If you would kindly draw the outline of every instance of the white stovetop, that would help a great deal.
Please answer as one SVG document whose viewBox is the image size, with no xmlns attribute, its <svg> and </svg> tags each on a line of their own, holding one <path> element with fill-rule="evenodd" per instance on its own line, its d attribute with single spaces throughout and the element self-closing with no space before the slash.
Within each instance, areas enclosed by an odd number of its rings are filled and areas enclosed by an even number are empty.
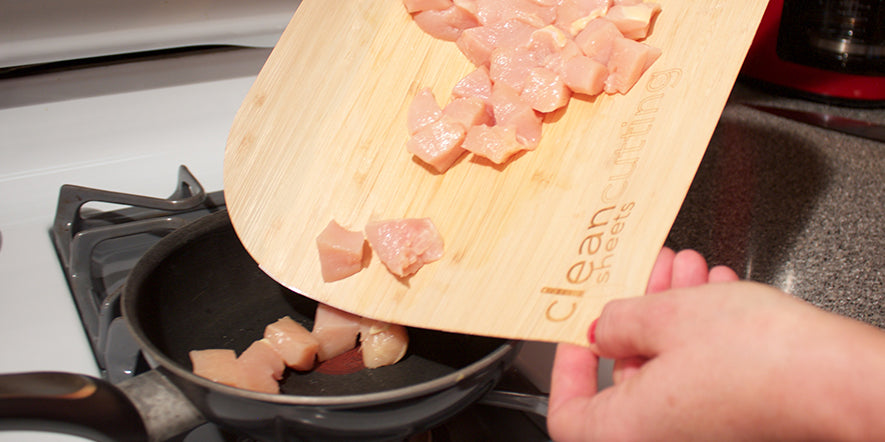
<svg viewBox="0 0 885 442">
<path fill-rule="evenodd" d="M 221 190 L 223 151 L 232 119 L 270 50 L 266 49 L 243 49 L 171 59 L 102 67 L 0 81 L 0 250 L 0 373 L 51 370 L 99 375 L 48 233 L 54 217 L 59 188 L 66 183 L 167 198 L 175 189 L 178 165 L 185 164 L 208 191 Z M 45 433 L 0 432 L 0 440 L 66 440 L 72 438 Z"/>
</svg>

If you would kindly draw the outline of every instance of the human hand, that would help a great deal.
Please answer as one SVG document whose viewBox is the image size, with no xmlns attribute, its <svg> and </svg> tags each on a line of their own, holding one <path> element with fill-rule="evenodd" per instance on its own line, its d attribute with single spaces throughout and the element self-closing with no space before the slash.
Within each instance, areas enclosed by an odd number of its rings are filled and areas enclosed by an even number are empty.
<svg viewBox="0 0 885 442">
<path fill-rule="evenodd" d="M 614 301 L 608 304 L 590 331 L 591 348 L 562 344 L 556 350 L 547 427 L 554 440 L 694 439 L 879 437 L 885 435 L 879 416 L 885 409 L 885 334 L 876 328 L 822 311 L 773 288 L 756 283 L 736 282 L 738 276 L 724 267 L 707 270 L 706 263 L 697 253 L 685 251 L 676 254 L 664 249 L 649 280 L 649 296 Z M 596 393 L 596 373 L 599 356 L 615 359 L 614 386 Z"/>
</svg>

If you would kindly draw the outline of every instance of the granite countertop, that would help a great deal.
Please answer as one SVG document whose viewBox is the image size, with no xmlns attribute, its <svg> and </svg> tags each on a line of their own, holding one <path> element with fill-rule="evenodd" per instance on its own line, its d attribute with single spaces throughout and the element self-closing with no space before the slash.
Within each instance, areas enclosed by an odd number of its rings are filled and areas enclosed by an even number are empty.
<svg viewBox="0 0 885 442">
<path fill-rule="evenodd" d="M 885 109 L 859 109 L 835 106 L 772 95 L 739 81 L 733 90 L 690 189 L 667 240 L 667 245 L 676 249 L 693 248 L 704 254 L 712 264 L 727 264 L 745 278 L 771 284 L 822 308 L 885 328 L 885 154 L 885 144 L 806 125 L 771 115 L 742 105 L 752 103 L 829 113 L 885 124 Z"/>
</svg>

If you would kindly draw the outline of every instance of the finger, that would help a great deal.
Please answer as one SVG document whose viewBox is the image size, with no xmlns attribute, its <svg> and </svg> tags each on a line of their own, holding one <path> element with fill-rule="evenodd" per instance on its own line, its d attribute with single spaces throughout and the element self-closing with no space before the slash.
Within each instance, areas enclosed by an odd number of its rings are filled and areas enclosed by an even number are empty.
<svg viewBox="0 0 885 442">
<path fill-rule="evenodd" d="M 623 382 L 638 374 L 643 365 L 648 359 L 641 357 L 630 357 L 627 358 L 615 360 L 613 364 L 612 375 L 612 381 L 614 385 L 618 385 Z"/>
<path fill-rule="evenodd" d="M 687 249 L 677 253 L 673 260 L 673 266 L 671 282 L 672 288 L 680 288 L 697 286 L 708 282 L 708 268 L 705 257 L 693 250 Z"/>
<path fill-rule="evenodd" d="M 589 348 L 575 345 L 562 343 L 557 345 L 551 378 L 551 385 L 549 405 L 551 410 L 576 397 L 592 396 L 596 393 L 597 385 L 597 376 L 598 358 Z"/>
<path fill-rule="evenodd" d="M 708 277 L 709 282 L 713 283 L 726 282 L 730 282 L 739 280 L 739 277 L 736 272 L 729 267 L 722 265 L 716 266 L 710 269 Z"/>
<path fill-rule="evenodd" d="M 589 348 L 568 344 L 558 344 L 556 350 L 551 378 L 551 385 L 549 397 L 547 422 L 550 433 L 554 440 L 575 440 L 585 433 L 586 414 L 597 389 L 597 378 L 598 358 Z"/>
<path fill-rule="evenodd" d="M 658 255 L 650 276 L 646 292 L 648 294 L 655 293 L 666 290 L 670 288 L 672 277 L 673 261 L 676 254 L 671 248 L 663 247 Z"/>
</svg>

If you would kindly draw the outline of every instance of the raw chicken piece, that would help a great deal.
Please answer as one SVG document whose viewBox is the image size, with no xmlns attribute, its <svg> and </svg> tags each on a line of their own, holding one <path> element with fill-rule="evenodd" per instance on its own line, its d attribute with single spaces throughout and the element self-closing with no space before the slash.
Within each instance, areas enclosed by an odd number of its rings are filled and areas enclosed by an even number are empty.
<svg viewBox="0 0 885 442">
<path fill-rule="evenodd" d="M 490 63 L 489 72 L 493 85 L 504 84 L 517 90 L 521 90 L 525 84 L 525 80 L 530 70 L 537 65 L 533 56 L 534 54 L 524 46 L 512 47 L 505 47 L 501 46 L 492 51 L 490 58 Z"/>
<path fill-rule="evenodd" d="M 496 125 L 509 126 L 515 129 L 516 138 L 518 142 L 528 149 L 534 149 L 540 141 L 542 129 L 542 117 L 527 103 L 520 96 L 519 91 L 502 84 L 494 84 L 490 101 Z"/>
<path fill-rule="evenodd" d="M 531 53 L 536 67 L 544 67 L 553 71 L 561 75 L 564 63 L 571 58 L 582 54 L 581 50 L 573 40 L 559 29 L 553 26 L 547 26 L 533 32 L 529 40 L 525 46 Z"/>
<path fill-rule="evenodd" d="M 456 98 L 449 103 L 443 110 L 445 117 L 462 125 L 465 129 L 480 124 L 485 124 L 490 121 L 491 115 L 487 108 L 486 104 L 482 98 L 473 96 L 475 97 Z"/>
<path fill-rule="evenodd" d="M 216 382 L 232 386 L 237 386 L 241 383 L 242 373 L 236 354 L 233 350 L 225 349 L 207 349 L 205 350 L 194 350 L 189 352 L 189 356 L 192 363 L 193 372 L 198 375 Z"/>
<path fill-rule="evenodd" d="M 557 2 L 553 1 L 523 0 L 476 0 L 477 9 L 475 14 L 482 25 L 489 25 L 505 21 L 516 18 L 520 19 L 536 27 L 541 27 L 545 25 L 553 23 L 556 18 L 556 8 Z"/>
<path fill-rule="evenodd" d="M 490 27 L 484 26 L 480 26 L 464 30 L 456 41 L 456 44 L 459 49 L 467 58 L 472 63 L 477 66 L 486 66 L 489 62 L 490 55 L 495 46 L 495 37 L 494 32 Z"/>
<path fill-rule="evenodd" d="M 513 127 L 497 125 L 493 126 L 481 125 L 473 127 L 468 131 L 463 144 L 463 147 L 474 154 L 488 159 L 497 164 L 501 164 L 507 161 L 510 157 L 519 152 L 527 149 L 525 145 L 517 141 L 516 132 Z"/>
<path fill-rule="evenodd" d="M 608 70 L 605 65 L 595 60 L 585 56 L 579 56 L 571 59 L 566 62 L 562 75 L 566 85 L 575 93 L 590 95 L 597 95 L 604 91 L 604 83 L 608 75 Z"/>
<path fill-rule="evenodd" d="M 548 69 L 541 67 L 537 67 L 530 70 L 524 86 L 519 96 L 534 109 L 540 112 L 552 112 L 566 105 L 571 97 L 571 90 L 567 88 L 562 78 L 554 72 Z"/>
<path fill-rule="evenodd" d="M 591 20 L 605 15 L 611 4 L 610 0 L 563 0 L 557 9 L 557 17 L 554 23 L 559 28 L 573 36 L 578 34 Z"/>
<path fill-rule="evenodd" d="M 406 149 L 441 174 L 452 166 L 465 151 L 460 147 L 467 129 L 462 125 L 445 115 L 443 117 L 417 131 L 407 142 Z"/>
<path fill-rule="evenodd" d="M 512 18 L 507 20 L 488 26 L 493 32 L 494 38 L 493 44 L 498 47 L 515 47 L 525 43 L 531 35 L 539 27 L 520 18 Z"/>
<path fill-rule="evenodd" d="M 625 37 L 636 40 L 643 39 L 647 37 L 652 22 L 662 8 L 659 4 L 648 2 L 642 2 L 631 5 L 619 4 L 611 7 L 604 17 L 615 24 L 619 30 Z"/>
<path fill-rule="evenodd" d="M 481 66 L 464 77 L 455 85 L 452 91 L 453 97 L 458 98 L 478 97 L 487 102 L 491 96 L 492 84 L 489 75 L 488 67 Z"/>
<path fill-rule="evenodd" d="M 457 97 L 441 110 L 429 89 L 422 89 L 410 106 L 408 116 L 408 123 L 411 130 L 416 128 L 406 146 L 407 150 L 439 173 L 443 173 L 450 168 L 465 151 L 460 146 L 468 127 L 487 122 L 491 117 L 482 98 L 475 97 L 463 98 Z M 478 76 L 483 75 L 480 70 Z"/>
<path fill-rule="evenodd" d="M 360 329 L 360 317 L 324 304 L 319 303 L 316 310 L 313 328 L 311 333 L 319 343 L 317 358 L 320 362 L 333 358 L 350 350 L 355 347 Z"/>
<path fill-rule="evenodd" d="M 364 239 L 361 233 L 347 230 L 332 219 L 322 232 L 317 237 L 317 243 L 323 280 L 327 282 L 337 281 L 359 272 L 363 268 Z"/>
<path fill-rule="evenodd" d="M 615 24 L 605 19 L 600 18 L 590 21 L 586 26 L 575 38 L 576 43 L 585 55 L 603 64 L 607 64 L 611 54 L 613 44 L 615 39 L 623 37 Z"/>
<path fill-rule="evenodd" d="M 453 0 L 453 3 L 458 6 L 469 12 L 475 16 L 478 8 L 477 4 L 477 0 Z"/>
<path fill-rule="evenodd" d="M 407 113 L 407 126 L 410 134 L 414 135 L 418 131 L 424 127 L 438 120 L 442 115 L 442 110 L 437 101 L 430 88 L 421 88 L 411 103 Z"/>
<path fill-rule="evenodd" d="M 366 367 L 371 369 L 394 364 L 401 360 L 406 353 L 409 341 L 407 329 L 403 326 L 364 318 L 360 331 L 361 352 L 363 357 L 363 362 Z"/>
<path fill-rule="evenodd" d="M 525 43 L 537 28 L 521 19 L 515 18 L 491 25 L 476 27 L 464 30 L 456 42 L 456 44 L 463 54 L 476 66 L 484 66 L 489 64 L 492 51 L 497 48 L 502 47 L 514 48 Z"/>
<path fill-rule="evenodd" d="M 436 38 L 447 41 L 456 41 L 464 30 L 479 26 L 475 16 L 466 10 L 457 5 L 453 5 L 448 8 L 443 10 L 427 10 L 416 13 L 412 18 L 418 26 L 428 34 Z"/>
<path fill-rule="evenodd" d="M 442 237 L 432 222 L 429 218 L 406 218 L 400 219 L 370 222 L 365 229 L 366 237 L 375 253 L 390 272 L 397 276 L 402 277 L 412 275 L 424 265 L 442 258 L 444 246 Z"/>
<path fill-rule="evenodd" d="M 607 67 L 610 75 L 605 80 L 605 92 L 611 94 L 617 93 L 626 94 L 648 68 L 661 54 L 661 50 L 627 38 L 622 37 L 615 40 Z"/>
<path fill-rule="evenodd" d="M 254 342 L 236 359 L 242 371 L 242 376 L 237 387 L 254 391 L 270 393 L 279 393 L 279 386 L 278 382 L 282 377 L 285 367 L 282 357 L 265 338 Z"/>
<path fill-rule="evenodd" d="M 288 316 L 284 316 L 275 322 L 266 326 L 263 339 L 266 339 L 282 358 L 286 366 L 299 371 L 305 371 L 313 368 L 315 360 L 319 347 L 319 341 L 306 329 Z"/>
<path fill-rule="evenodd" d="M 411 13 L 427 10 L 443 10 L 453 5 L 452 0 L 403 0 L 403 4 L 408 12 Z"/>
</svg>

